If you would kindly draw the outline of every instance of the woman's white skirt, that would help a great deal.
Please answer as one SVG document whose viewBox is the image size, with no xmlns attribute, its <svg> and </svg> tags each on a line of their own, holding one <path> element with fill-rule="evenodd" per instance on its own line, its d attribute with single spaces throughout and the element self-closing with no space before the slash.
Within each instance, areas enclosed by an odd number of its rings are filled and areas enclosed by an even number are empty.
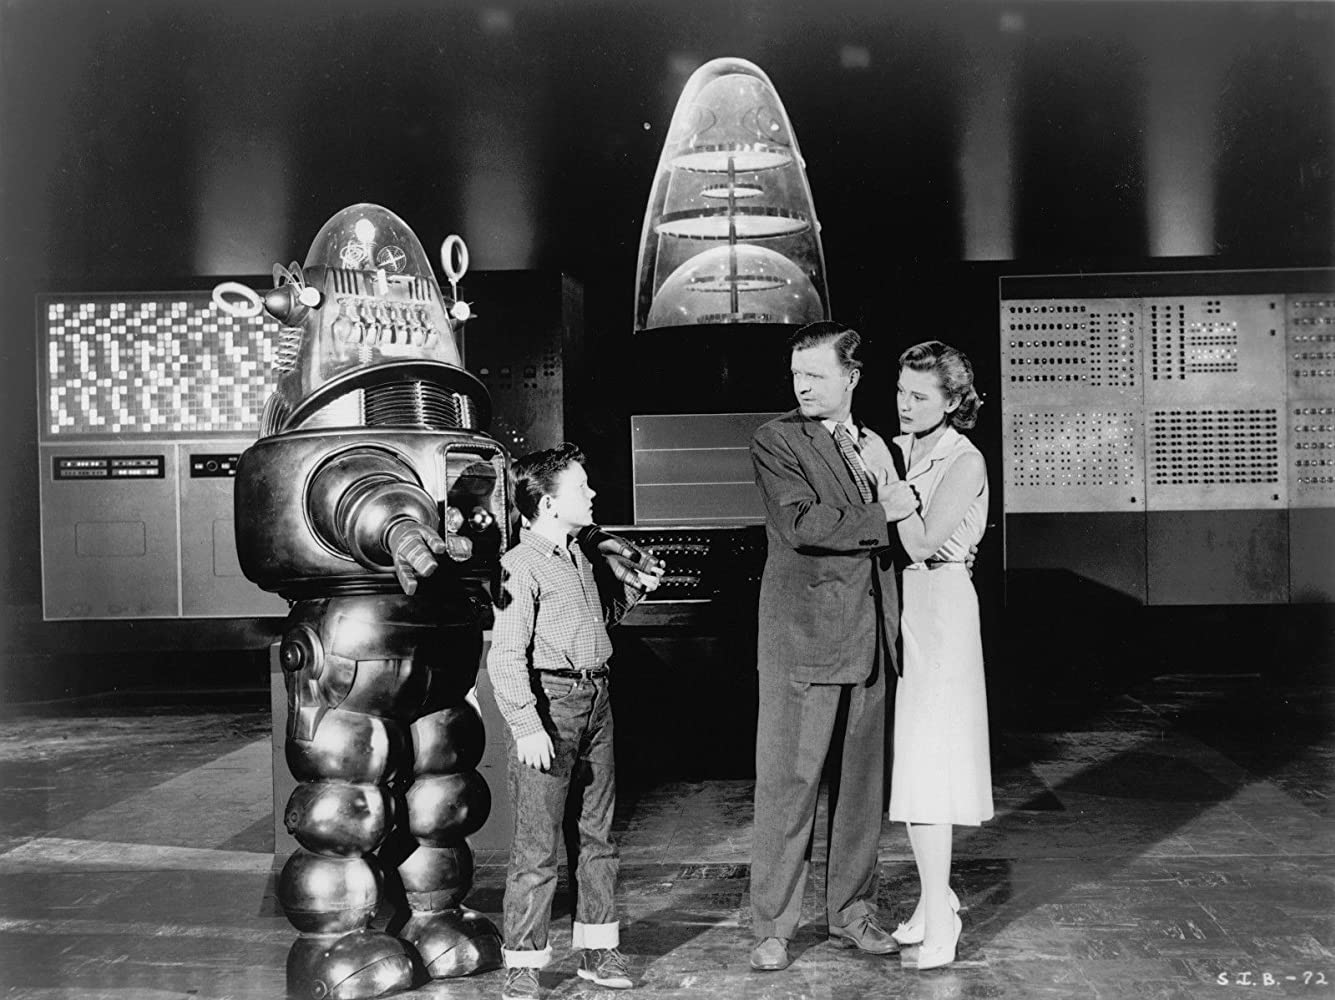
<svg viewBox="0 0 1335 1000">
<path fill-rule="evenodd" d="M 993 816 L 986 695 L 977 596 L 963 563 L 951 563 L 933 568 L 913 566 L 903 571 L 901 624 L 903 669 L 895 697 L 891 791 L 888 816 L 891 821 L 977 825 Z"/>
</svg>

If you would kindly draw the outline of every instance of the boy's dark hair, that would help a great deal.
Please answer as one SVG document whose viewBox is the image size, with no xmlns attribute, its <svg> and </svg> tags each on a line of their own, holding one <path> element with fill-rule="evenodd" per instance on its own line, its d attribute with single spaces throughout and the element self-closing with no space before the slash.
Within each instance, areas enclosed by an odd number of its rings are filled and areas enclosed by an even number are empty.
<svg viewBox="0 0 1335 1000">
<path fill-rule="evenodd" d="M 833 344 L 838 362 L 845 372 L 863 368 L 863 361 L 858 356 L 861 338 L 857 331 L 835 321 L 823 320 L 805 325 L 790 336 L 788 344 L 790 352 L 807 349 L 827 343 Z"/>
<path fill-rule="evenodd" d="M 586 459 L 580 448 L 571 442 L 564 442 L 558 447 L 530 453 L 516 460 L 512 465 L 513 493 L 515 503 L 520 512 L 532 523 L 536 519 L 542 496 L 555 492 L 557 478 L 573 463 L 585 464 Z"/>
</svg>

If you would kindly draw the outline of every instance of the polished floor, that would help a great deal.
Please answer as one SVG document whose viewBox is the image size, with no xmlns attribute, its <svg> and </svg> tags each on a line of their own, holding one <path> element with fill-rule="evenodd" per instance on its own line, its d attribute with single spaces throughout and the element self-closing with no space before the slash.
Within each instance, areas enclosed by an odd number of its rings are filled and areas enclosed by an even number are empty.
<svg viewBox="0 0 1335 1000">
<path fill-rule="evenodd" d="M 768 998 L 1147 998 L 1335 996 L 1335 732 L 1335 685 L 1324 671 L 1279 685 L 1256 674 L 1159 674 L 1084 707 L 994 732 L 997 819 L 979 829 L 958 831 L 954 882 L 964 904 L 960 959 L 946 970 L 903 972 L 895 960 L 838 952 L 825 942 L 817 891 L 810 887 L 794 965 L 784 973 L 749 973 L 748 875 L 752 786 L 746 779 L 659 779 L 623 789 L 617 822 L 622 848 L 623 947 L 641 978 L 637 996 Z M 283 996 L 285 956 L 293 934 L 275 903 L 268 692 L 240 690 L 182 696 L 146 692 L 8 707 L 0 721 L 0 985 L 11 1000 L 216 998 L 270 1000 Z M 882 906 L 889 922 L 906 918 L 917 882 L 903 829 L 885 825 L 882 840 Z M 541 977 L 553 997 L 593 996 L 605 992 L 576 977 L 568 945 L 568 908 L 558 893 L 556 961 Z M 470 906 L 495 916 L 500 910 L 504 856 L 483 849 Z M 401 993 L 407 997 L 499 997 L 502 974 L 494 972 Z"/>
</svg>

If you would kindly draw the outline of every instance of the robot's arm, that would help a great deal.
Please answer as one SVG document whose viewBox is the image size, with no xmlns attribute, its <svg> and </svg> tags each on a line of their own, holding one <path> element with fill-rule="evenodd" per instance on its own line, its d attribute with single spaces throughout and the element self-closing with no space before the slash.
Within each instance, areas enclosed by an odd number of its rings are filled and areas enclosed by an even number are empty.
<svg viewBox="0 0 1335 1000">
<path fill-rule="evenodd" d="M 666 566 L 652 551 L 640 548 L 623 538 L 613 534 L 596 525 L 588 525 L 578 533 L 577 540 L 588 558 L 601 557 L 617 580 L 624 585 L 640 593 L 657 585 L 646 586 L 647 578 L 660 578 Z"/>
<path fill-rule="evenodd" d="M 626 585 L 642 590 L 645 589 L 639 575 L 661 575 L 664 564 L 652 552 L 639 548 L 625 539 L 611 533 L 596 525 L 588 525 L 577 534 L 577 541 L 590 559 L 600 556 L 606 563 L 617 580 Z"/>
<path fill-rule="evenodd" d="M 616 624 L 649 591 L 657 588 L 666 566 L 653 552 L 639 547 L 619 536 L 610 533 L 596 525 L 590 525 L 578 532 L 577 539 L 587 557 L 593 564 L 603 606 L 605 623 L 609 626 Z M 605 575 L 599 572 L 599 563 L 603 564 L 616 582 L 610 585 Z"/>
<path fill-rule="evenodd" d="M 472 542 L 453 533 L 460 525 L 446 525 L 443 537 L 436 502 L 421 487 L 411 469 L 392 453 L 374 448 L 362 448 L 344 452 L 314 475 L 307 493 L 307 509 L 313 525 L 324 541 L 370 570 L 394 570 L 404 593 L 413 594 L 419 580 L 432 574 L 438 566 L 436 555 L 448 555 L 457 562 L 470 558 Z"/>
</svg>

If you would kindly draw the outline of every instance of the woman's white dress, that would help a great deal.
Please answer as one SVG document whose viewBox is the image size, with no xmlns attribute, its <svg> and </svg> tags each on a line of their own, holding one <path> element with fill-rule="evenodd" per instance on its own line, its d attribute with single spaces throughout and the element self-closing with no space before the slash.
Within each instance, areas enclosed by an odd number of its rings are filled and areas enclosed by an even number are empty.
<svg viewBox="0 0 1335 1000">
<path fill-rule="evenodd" d="M 970 546 L 979 543 L 986 526 L 988 492 L 986 483 L 947 542 L 928 560 L 908 566 L 902 576 L 902 673 L 895 698 L 891 795 L 888 814 L 891 821 L 977 825 L 993 816 L 987 709 L 977 595 L 963 561 Z M 917 456 L 906 478 L 917 490 L 927 512 L 943 477 L 956 458 L 978 449 L 962 435 L 948 426 L 929 455 Z M 908 454 L 910 435 L 893 439 L 904 455 Z"/>
</svg>

